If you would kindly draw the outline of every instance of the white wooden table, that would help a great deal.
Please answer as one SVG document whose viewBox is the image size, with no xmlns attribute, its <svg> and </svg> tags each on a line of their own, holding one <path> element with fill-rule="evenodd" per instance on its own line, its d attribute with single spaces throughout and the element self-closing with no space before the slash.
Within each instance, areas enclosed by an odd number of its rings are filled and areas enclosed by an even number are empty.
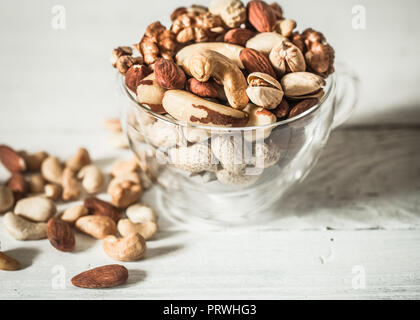
<svg viewBox="0 0 420 320">
<path fill-rule="evenodd" d="M 354 66 L 363 83 L 360 106 L 346 126 L 334 132 L 319 162 L 305 181 L 278 209 L 279 219 L 266 227 L 251 231 L 227 230 L 216 232 L 186 230 L 164 219 L 164 212 L 160 212 L 160 230 L 155 240 L 149 242 L 146 258 L 138 262 L 125 264 L 130 271 L 129 283 L 119 288 L 103 290 L 84 290 L 73 287 L 69 281 L 72 276 L 89 268 L 114 262 L 103 253 L 99 242 L 77 233 L 77 252 L 67 254 L 56 251 L 47 241 L 25 242 L 15 241 L 0 227 L 1 249 L 20 260 L 25 269 L 15 272 L 0 272 L 0 299 L 102 299 L 109 298 L 145 299 L 216 298 L 243 299 L 310 298 L 320 299 L 391 298 L 420 299 L 420 97 L 415 84 L 419 82 L 420 64 L 417 58 L 420 46 L 414 41 L 419 22 L 414 19 L 419 7 L 418 1 L 382 6 L 375 0 L 366 2 L 368 18 L 366 31 L 351 29 L 351 7 L 359 2 L 324 0 L 320 5 L 301 0 L 287 3 L 283 7 L 290 16 L 322 30 L 335 45 L 338 57 Z M 102 128 L 103 119 L 116 114 L 113 71 L 108 65 L 108 53 L 113 46 L 137 41 L 148 21 L 157 20 L 162 14 L 162 8 L 180 5 L 182 1 L 157 1 L 148 3 L 146 12 L 142 1 L 110 4 L 97 1 L 63 1 L 67 16 L 65 30 L 52 30 L 51 25 L 51 8 L 55 3 L 48 1 L 40 3 L 27 0 L 23 9 L 16 1 L 0 2 L 0 49 L 0 143 L 7 143 L 18 149 L 38 150 L 43 149 L 63 158 L 70 156 L 78 146 L 86 146 L 97 161 L 107 169 L 114 159 L 130 156 L 125 152 L 112 150 L 105 143 L 106 135 Z M 156 190 L 152 189 L 145 196 L 146 201 L 154 205 Z M 393 38 L 395 46 L 381 50 L 389 37 Z M 392 14 L 394 23 L 385 23 Z M 0 169 L 0 177 L 4 180 L 5 172 Z"/>
</svg>

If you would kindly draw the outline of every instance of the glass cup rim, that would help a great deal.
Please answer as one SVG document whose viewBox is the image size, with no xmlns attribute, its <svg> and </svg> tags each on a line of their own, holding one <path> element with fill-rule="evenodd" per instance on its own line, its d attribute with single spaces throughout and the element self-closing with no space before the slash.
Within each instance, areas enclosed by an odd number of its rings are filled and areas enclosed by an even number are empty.
<svg viewBox="0 0 420 320">
<path fill-rule="evenodd" d="M 238 127 L 226 127 L 202 125 L 190 123 L 186 123 L 175 119 L 170 119 L 160 114 L 153 111 L 148 107 L 138 102 L 125 83 L 124 76 L 117 72 L 117 79 L 123 91 L 136 106 L 142 108 L 146 112 L 156 118 L 172 125 L 176 125 L 189 128 L 193 128 L 214 131 L 225 131 L 229 132 L 236 131 L 246 131 L 266 129 L 290 124 L 308 116 L 321 107 L 325 101 L 329 98 L 335 85 L 336 77 L 335 71 L 333 74 L 329 75 L 327 79 L 331 79 L 327 83 L 324 94 L 318 103 L 302 113 L 292 118 L 278 121 L 274 123 L 260 126 Z"/>
</svg>

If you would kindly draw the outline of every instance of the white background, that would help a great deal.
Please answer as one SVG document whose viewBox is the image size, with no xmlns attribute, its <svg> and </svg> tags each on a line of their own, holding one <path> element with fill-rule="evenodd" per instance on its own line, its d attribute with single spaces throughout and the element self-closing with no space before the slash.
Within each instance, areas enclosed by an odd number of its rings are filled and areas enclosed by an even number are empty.
<svg viewBox="0 0 420 320">
<path fill-rule="evenodd" d="M 101 126 L 103 117 L 115 113 L 115 93 L 114 72 L 109 63 L 109 52 L 117 45 L 133 44 L 139 41 L 148 23 L 158 20 L 169 25 L 169 15 L 175 7 L 195 3 L 206 4 L 206 1 L 159 0 L 79 1 L 56 1 L 2 0 L 0 4 L 0 130 L 38 130 L 43 129 L 70 130 L 77 129 L 88 131 Z M 348 124 L 411 123 L 420 123 L 419 103 L 420 99 L 420 44 L 418 40 L 420 2 L 416 0 L 393 1 L 367 0 L 348 0 L 344 1 L 326 0 L 312 1 L 306 0 L 280 1 L 286 17 L 295 18 L 300 30 L 310 26 L 323 32 L 336 50 L 337 60 L 346 62 L 358 72 L 363 85 L 358 110 Z M 51 27 L 52 7 L 57 4 L 66 7 L 66 30 L 55 30 Z M 352 28 L 352 7 L 360 4 L 366 7 L 366 30 L 356 30 Z"/>
</svg>

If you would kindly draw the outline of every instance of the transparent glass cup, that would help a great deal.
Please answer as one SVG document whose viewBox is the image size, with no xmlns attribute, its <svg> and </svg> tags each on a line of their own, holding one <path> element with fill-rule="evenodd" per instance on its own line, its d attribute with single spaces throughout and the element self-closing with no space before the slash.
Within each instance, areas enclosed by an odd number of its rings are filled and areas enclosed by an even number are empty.
<svg viewBox="0 0 420 320">
<path fill-rule="evenodd" d="M 304 179 L 315 164 L 328 140 L 331 131 L 346 120 L 355 106 L 358 95 L 358 81 L 356 76 L 344 66 L 339 66 L 334 74 L 330 75 L 326 81 L 325 94 L 318 104 L 296 117 L 265 126 L 255 127 L 225 128 L 187 124 L 153 112 L 149 108 L 138 103 L 135 96 L 125 85 L 123 77 L 118 76 L 119 92 L 119 103 L 122 111 L 122 122 L 132 150 L 143 162 L 147 158 L 149 174 L 157 181 L 158 191 L 158 205 L 161 213 L 172 220 L 189 226 L 216 227 L 257 225 L 278 217 L 281 213 L 270 210 L 290 188 Z"/>
</svg>

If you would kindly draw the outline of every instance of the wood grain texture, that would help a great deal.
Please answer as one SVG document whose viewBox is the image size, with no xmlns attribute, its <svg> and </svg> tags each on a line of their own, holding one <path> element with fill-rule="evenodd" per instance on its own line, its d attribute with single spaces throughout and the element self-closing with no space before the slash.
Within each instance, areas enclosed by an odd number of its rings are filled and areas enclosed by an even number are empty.
<svg viewBox="0 0 420 320">
<path fill-rule="evenodd" d="M 207 298 L 252 299 L 304 298 L 325 299 L 361 299 L 395 298 L 420 299 L 420 262 L 419 201 L 420 131 L 417 127 L 407 128 L 357 128 L 334 131 L 320 160 L 306 180 L 278 207 L 279 219 L 261 229 L 244 231 L 233 229 L 219 232 L 187 231 L 170 223 L 160 211 L 160 230 L 155 241 L 150 241 L 145 259 L 138 262 L 124 264 L 129 270 L 130 275 L 127 285 L 110 290 L 85 290 L 72 287 L 70 281 L 71 277 L 90 268 L 114 262 L 102 252 L 100 242 L 81 234 L 76 233 L 76 248 L 74 253 L 62 253 L 51 247 L 47 240 L 32 242 L 20 242 L 13 239 L 0 227 L 1 250 L 21 261 L 24 269 L 11 273 L 0 272 L 0 299 L 103 299 L 107 298 L 126 299 L 203 299 Z M 63 158 L 70 156 L 80 144 L 87 147 L 103 169 L 109 170 L 115 158 L 130 157 L 129 152 L 110 150 L 104 146 L 105 134 L 98 132 L 94 134 L 71 132 L 55 134 L 49 132 L 21 133 L 0 131 L 0 142 L 31 150 L 45 149 Z M 360 265 L 366 272 L 366 289 L 353 289 L 352 282 Z M 65 289 L 53 289 L 52 284 L 61 269 L 65 271 Z M 146 193 L 145 200 L 154 206 L 155 191 Z M 0 180 L 6 178 L 4 170 L 0 175 Z M 354 230 L 380 228 L 388 230 Z"/>
<path fill-rule="evenodd" d="M 12 240 L 1 231 L 0 240 L 4 251 L 22 262 L 24 269 L 16 272 L 0 272 L 0 299 L 106 299 L 110 298 L 123 299 L 277 299 L 281 298 L 324 299 L 335 299 L 420 298 L 420 235 L 418 231 L 311 231 L 299 232 L 293 231 L 241 232 L 228 231 L 224 232 L 160 232 L 157 239 L 148 243 L 148 251 L 143 261 L 122 264 L 129 270 L 128 284 L 109 290 L 87 290 L 73 287 L 69 280 L 75 275 L 88 269 L 114 262 L 103 253 L 99 242 L 77 233 L 76 253 L 72 254 L 59 252 L 51 247 L 47 240 L 22 243 Z M 356 276 L 360 275 L 360 267 L 365 271 L 365 289 L 355 289 L 352 285 Z M 64 272 L 65 285 L 63 289 L 53 289 L 60 271 Z"/>
<path fill-rule="evenodd" d="M 420 221 L 420 125 L 407 128 L 399 127 L 391 128 L 355 127 L 333 132 L 320 160 L 303 183 L 297 186 L 281 201 L 276 209 L 281 217 L 275 226 L 284 229 L 311 229 L 315 228 L 354 229 L 389 228 L 393 229 L 410 228 L 419 228 Z"/>
</svg>

